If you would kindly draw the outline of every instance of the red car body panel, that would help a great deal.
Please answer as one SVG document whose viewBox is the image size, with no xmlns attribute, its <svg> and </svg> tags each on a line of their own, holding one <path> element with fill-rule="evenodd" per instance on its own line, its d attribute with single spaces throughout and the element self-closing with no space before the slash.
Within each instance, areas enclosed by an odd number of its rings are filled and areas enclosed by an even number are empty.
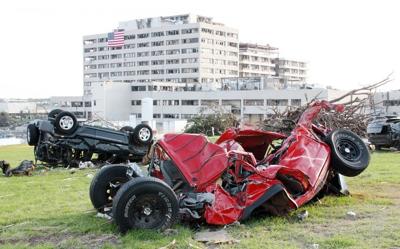
<svg viewBox="0 0 400 249">
<path fill-rule="evenodd" d="M 327 133 L 326 129 L 311 124 L 322 109 L 342 111 L 343 105 L 333 105 L 326 101 L 313 103 L 303 114 L 289 137 L 279 133 L 266 131 L 229 129 L 221 135 L 215 144 L 210 142 L 203 135 L 183 134 L 168 134 L 162 139 L 157 142 L 170 158 L 195 192 L 202 192 L 213 193 L 215 198 L 212 204 L 205 207 L 204 217 L 207 223 L 220 225 L 227 224 L 246 218 L 257 208 L 268 202 L 274 201 L 275 205 L 265 205 L 265 208 L 275 208 L 275 212 L 282 208 L 288 210 L 296 208 L 311 200 L 323 186 L 330 170 L 330 147 L 315 134 L 318 133 Z M 224 172 L 229 173 L 239 185 L 243 183 L 243 189 L 233 195 L 221 186 L 219 180 Z M 301 192 L 293 195 L 293 190 L 287 188 L 281 177 L 295 180 Z M 273 140 L 285 139 L 280 148 L 271 154 L 266 155 L 269 147 L 273 145 Z M 244 175 L 240 172 L 244 170 L 250 174 Z"/>
</svg>

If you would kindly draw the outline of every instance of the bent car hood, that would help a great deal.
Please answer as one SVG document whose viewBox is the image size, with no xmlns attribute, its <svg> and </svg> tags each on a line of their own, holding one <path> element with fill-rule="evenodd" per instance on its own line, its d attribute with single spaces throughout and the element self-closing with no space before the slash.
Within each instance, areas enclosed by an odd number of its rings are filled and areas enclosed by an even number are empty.
<svg viewBox="0 0 400 249">
<path fill-rule="evenodd" d="M 221 147 L 208 141 L 205 136 L 196 134 L 166 134 L 163 139 L 159 140 L 158 143 L 165 151 L 175 164 L 192 187 L 203 188 L 208 184 L 215 181 L 228 166 L 228 157 L 226 151 Z"/>
</svg>

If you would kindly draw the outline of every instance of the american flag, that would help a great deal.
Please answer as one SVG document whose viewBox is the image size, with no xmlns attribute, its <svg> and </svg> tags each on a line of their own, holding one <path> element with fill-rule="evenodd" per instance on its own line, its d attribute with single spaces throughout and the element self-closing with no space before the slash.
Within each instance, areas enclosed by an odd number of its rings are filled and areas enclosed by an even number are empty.
<svg viewBox="0 0 400 249">
<path fill-rule="evenodd" d="M 124 30 L 114 30 L 114 32 L 108 33 L 108 46 L 111 47 L 120 47 L 124 45 Z"/>
</svg>

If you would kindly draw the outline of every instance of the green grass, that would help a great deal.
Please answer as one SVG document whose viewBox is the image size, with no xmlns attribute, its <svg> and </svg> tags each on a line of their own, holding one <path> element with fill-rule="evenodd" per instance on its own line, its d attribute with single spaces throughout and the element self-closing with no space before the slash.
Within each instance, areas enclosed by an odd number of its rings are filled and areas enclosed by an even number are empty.
<svg viewBox="0 0 400 249">
<path fill-rule="evenodd" d="M 118 234 L 115 225 L 104 219 L 96 218 L 88 197 L 88 189 L 94 170 L 80 170 L 72 175 L 69 170 L 59 169 L 47 171 L 39 169 L 30 177 L 0 177 L 0 248 L 158 248 L 166 245 L 175 239 L 176 243 L 173 248 L 190 248 L 190 244 L 203 249 L 207 246 L 196 242 L 192 239 L 194 231 L 183 225 L 173 227 L 179 230 L 179 234 L 168 236 L 150 231 L 132 231 L 124 236 Z M 304 206 L 287 217 L 255 217 L 238 226 L 227 227 L 228 232 L 241 242 L 230 245 L 222 245 L 221 248 L 309 248 L 313 244 L 318 244 L 320 248 L 385 248 L 400 247 L 400 153 L 383 152 L 373 153 L 370 167 L 358 177 L 347 179 L 352 196 L 346 197 L 327 197 L 318 202 Z M 24 146 L 0 146 L 0 160 L 8 160 L 13 166 L 25 159 L 32 159 L 32 147 Z M 295 220 L 295 214 L 303 210 L 309 211 L 309 218 L 302 222 Z M 357 212 L 357 219 L 352 221 L 345 218 L 348 211 Z"/>
</svg>

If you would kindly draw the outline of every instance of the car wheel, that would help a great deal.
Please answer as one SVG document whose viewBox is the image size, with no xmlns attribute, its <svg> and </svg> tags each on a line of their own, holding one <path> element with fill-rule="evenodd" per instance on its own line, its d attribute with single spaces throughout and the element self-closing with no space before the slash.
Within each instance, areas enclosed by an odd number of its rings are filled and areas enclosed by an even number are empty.
<svg viewBox="0 0 400 249">
<path fill-rule="evenodd" d="M 130 229 L 146 229 L 163 230 L 172 226 L 178 218 L 178 213 L 179 209 L 177 197 L 171 188 L 166 183 L 154 177 L 138 177 L 126 183 L 118 192 L 113 201 L 113 217 L 120 231 L 124 233 Z"/>
<path fill-rule="evenodd" d="M 120 131 L 129 133 L 133 133 L 134 132 L 134 128 L 130 126 L 123 126 L 120 130 Z"/>
<path fill-rule="evenodd" d="M 39 131 L 37 127 L 33 124 L 29 124 L 27 127 L 27 141 L 28 145 L 32 146 L 36 146 L 38 142 L 39 138 Z"/>
<path fill-rule="evenodd" d="M 150 126 L 145 124 L 140 124 L 135 127 L 133 135 L 134 141 L 139 144 L 146 145 L 150 143 L 151 143 L 153 135 L 152 130 Z"/>
<path fill-rule="evenodd" d="M 54 123 L 55 119 L 59 113 L 60 115 L 60 113 L 64 111 L 60 109 L 55 109 L 51 111 L 48 114 L 48 120 Z"/>
<path fill-rule="evenodd" d="M 104 212 L 106 207 L 112 207 L 112 201 L 117 192 L 122 184 L 126 183 L 130 178 L 126 174 L 128 167 L 124 165 L 108 165 L 101 168 L 94 177 L 91 183 L 89 193 L 91 201 L 94 207 L 100 212 Z"/>
<path fill-rule="evenodd" d="M 77 119 L 76 118 L 74 114 L 65 111 L 58 114 L 55 120 L 55 127 L 57 132 L 61 134 L 64 134 L 69 135 L 76 131 L 76 130 L 78 127 Z"/>
<path fill-rule="evenodd" d="M 363 141 L 359 136 L 352 132 L 347 130 L 338 129 L 330 133 L 327 138 L 327 142 L 331 148 L 331 162 L 334 169 L 339 173 L 346 176 L 356 176 L 366 169 L 368 167 L 370 159 L 370 155 L 369 151 L 367 147 Z"/>
</svg>

